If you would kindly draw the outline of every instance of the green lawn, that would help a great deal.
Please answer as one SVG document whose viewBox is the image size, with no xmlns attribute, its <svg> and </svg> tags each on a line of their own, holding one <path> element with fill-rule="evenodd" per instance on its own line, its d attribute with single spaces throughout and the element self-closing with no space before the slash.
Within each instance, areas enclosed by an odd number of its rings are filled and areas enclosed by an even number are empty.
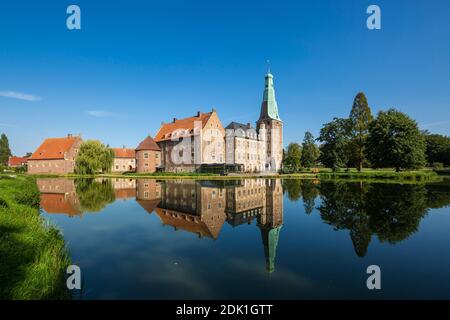
<svg viewBox="0 0 450 320">
<path fill-rule="evenodd" d="M 34 178 L 22 175 L 13 177 L 9 177 L 5 175 L 0 175 L 0 299 L 55 299 L 68 298 L 69 296 L 65 287 L 65 271 L 70 262 L 63 237 L 57 229 L 45 222 L 39 213 L 39 193 Z"/>
</svg>

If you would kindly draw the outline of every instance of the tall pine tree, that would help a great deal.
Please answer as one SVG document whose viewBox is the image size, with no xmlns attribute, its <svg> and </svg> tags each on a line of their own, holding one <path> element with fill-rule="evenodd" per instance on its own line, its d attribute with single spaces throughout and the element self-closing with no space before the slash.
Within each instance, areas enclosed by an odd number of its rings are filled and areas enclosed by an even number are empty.
<svg viewBox="0 0 450 320">
<path fill-rule="evenodd" d="M 4 134 L 2 134 L 0 138 L 0 165 L 7 165 L 9 158 L 11 155 L 11 151 L 9 146 L 9 142 L 7 136 Z"/>
<path fill-rule="evenodd" d="M 361 171 L 363 167 L 365 162 L 367 162 L 366 154 L 365 150 L 365 146 L 368 134 L 369 125 L 372 120 L 371 110 L 368 104 L 366 96 L 363 92 L 359 92 L 354 99 L 352 109 L 349 116 L 351 127 L 351 147 L 352 153 L 351 157 L 354 161 L 359 171 Z"/>
</svg>

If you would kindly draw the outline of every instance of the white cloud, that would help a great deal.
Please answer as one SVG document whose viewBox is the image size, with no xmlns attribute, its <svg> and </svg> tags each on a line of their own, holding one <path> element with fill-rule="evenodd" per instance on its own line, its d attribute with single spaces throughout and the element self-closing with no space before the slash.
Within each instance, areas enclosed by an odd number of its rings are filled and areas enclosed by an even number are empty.
<svg viewBox="0 0 450 320">
<path fill-rule="evenodd" d="M 11 98 L 16 99 L 28 101 L 38 101 L 42 99 L 41 97 L 34 95 L 19 92 L 11 91 L 0 91 L 0 96 L 3 97 Z"/>
<path fill-rule="evenodd" d="M 420 127 L 426 128 L 430 127 L 434 127 L 439 126 L 450 124 L 450 121 L 439 121 L 441 122 L 437 122 L 425 124 L 420 125 Z"/>
<path fill-rule="evenodd" d="M 16 126 L 11 124 L 5 123 L 0 123 L 0 127 L 2 127 L 15 128 Z"/>
<path fill-rule="evenodd" d="M 99 118 L 114 117 L 121 117 L 121 115 L 116 113 L 106 111 L 102 110 L 90 110 L 86 112 L 88 113 L 87 114 L 91 116 Z"/>
</svg>

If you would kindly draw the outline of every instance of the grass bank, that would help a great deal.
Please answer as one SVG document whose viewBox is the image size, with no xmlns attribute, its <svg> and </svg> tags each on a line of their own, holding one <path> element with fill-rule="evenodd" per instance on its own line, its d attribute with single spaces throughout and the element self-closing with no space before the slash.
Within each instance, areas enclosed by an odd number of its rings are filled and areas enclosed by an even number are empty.
<svg viewBox="0 0 450 320">
<path fill-rule="evenodd" d="M 25 176 L 12 176 L 0 175 L 0 299 L 63 299 L 69 297 L 65 287 L 65 271 L 70 262 L 63 237 L 57 229 L 49 224 L 40 216 L 39 209 L 40 194 L 33 177 Z"/>
</svg>

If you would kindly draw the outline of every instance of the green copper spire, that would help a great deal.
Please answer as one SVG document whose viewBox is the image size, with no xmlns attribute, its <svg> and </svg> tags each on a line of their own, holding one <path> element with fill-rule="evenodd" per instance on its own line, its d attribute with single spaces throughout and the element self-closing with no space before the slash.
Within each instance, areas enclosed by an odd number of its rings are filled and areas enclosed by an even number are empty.
<svg viewBox="0 0 450 320">
<path fill-rule="evenodd" d="M 278 108 L 277 103 L 275 97 L 275 92 L 273 84 L 273 75 L 269 72 L 265 78 L 265 87 L 263 96 L 263 100 L 262 104 L 261 109 L 260 119 L 266 119 L 268 118 L 281 121 L 278 112 Z"/>
</svg>

